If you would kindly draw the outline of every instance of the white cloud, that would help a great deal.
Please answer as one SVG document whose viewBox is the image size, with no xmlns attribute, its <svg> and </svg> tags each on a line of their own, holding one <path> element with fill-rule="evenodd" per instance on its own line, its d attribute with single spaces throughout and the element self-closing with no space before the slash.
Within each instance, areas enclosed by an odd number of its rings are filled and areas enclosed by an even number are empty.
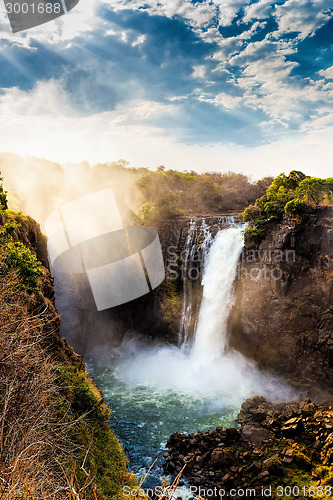
<svg viewBox="0 0 333 500">
<path fill-rule="evenodd" d="M 205 2 L 192 4 L 190 0 L 162 0 L 158 2 L 155 0 L 148 0 L 144 2 L 140 0 L 132 0 L 128 1 L 118 0 L 109 0 L 109 3 L 113 9 L 118 10 L 130 9 L 135 10 L 144 7 L 153 15 L 159 15 L 171 18 L 178 16 L 186 20 L 192 27 L 196 28 L 205 27 L 210 23 L 215 11 L 214 2 Z"/>
<path fill-rule="evenodd" d="M 211 103 L 219 106 L 220 105 L 229 110 L 231 110 L 238 107 L 242 104 L 243 100 L 242 98 L 237 96 L 233 96 L 223 92 L 221 92 L 213 98 L 206 97 L 204 100 Z"/>
<path fill-rule="evenodd" d="M 202 79 L 204 79 L 206 74 L 206 69 L 205 65 L 197 65 L 193 67 L 193 75 L 192 73 L 193 78 Z"/>
<path fill-rule="evenodd" d="M 176 137 L 166 137 L 161 130 L 140 124 L 148 117 L 165 110 L 162 105 L 146 102 L 132 102 L 129 107 L 120 108 L 113 112 L 106 112 L 84 117 L 77 116 L 69 110 L 66 98 L 56 82 L 39 83 L 37 88 L 31 92 L 25 92 L 15 89 L 5 91 L 0 97 L 0 126 L 2 151 L 45 158 L 66 163 L 87 160 L 91 163 L 110 161 L 124 158 L 130 161 L 133 166 L 147 166 L 153 168 L 162 163 L 169 168 L 203 171 L 208 170 L 225 171 L 232 170 L 245 172 L 257 177 L 297 169 L 320 176 L 331 176 L 331 149 L 332 117 L 316 121 L 315 128 L 310 128 L 300 137 L 292 137 L 259 147 L 246 148 L 242 147 L 186 145 L 178 142 Z M 228 97 L 220 95 L 221 102 Z"/>
<path fill-rule="evenodd" d="M 313 33 L 327 22 L 331 16 L 330 12 L 332 7 L 332 3 L 331 0 L 288 0 L 282 5 L 276 5 L 276 17 L 279 27 L 278 35 L 294 31 L 300 31 L 299 38 L 303 39 Z"/>
<path fill-rule="evenodd" d="M 0 94 L 0 116 L 3 118 L 8 116 L 9 122 L 11 115 L 18 117 L 22 117 L 22 121 L 26 119 L 25 117 L 45 117 L 50 120 L 55 118 L 60 115 L 66 115 L 70 116 L 72 113 L 67 96 L 55 81 L 51 80 L 46 82 L 39 82 L 31 92 L 25 92 L 15 87 L 5 90 L 3 94 Z"/>
<path fill-rule="evenodd" d="M 308 116 L 311 109 L 314 114 L 322 115 L 332 103 L 333 96 L 331 88 L 324 80 L 314 81 L 309 79 L 301 81 L 290 76 L 292 71 L 298 63 L 286 60 L 286 56 L 293 53 L 293 49 L 288 42 L 275 41 L 268 38 L 261 41 L 248 44 L 245 49 L 230 58 L 228 62 L 233 66 L 242 68 L 237 80 L 238 88 L 243 91 L 242 103 L 247 106 L 263 110 L 272 120 L 285 126 L 297 122 L 311 123 L 312 118 Z M 321 71 L 320 75 L 327 78 L 332 74 L 330 69 Z"/>
<path fill-rule="evenodd" d="M 234 19 L 237 13 L 241 8 L 246 6 L 250 0 L 214 0 L 214 2 L 219 8 L 219 20 L 221 25 L 224 26 L 230 25 Z"/>
<path fill-rule="evenodd" d="M 330 67 L 324 70 L 319 71 L 319 74 L 327 79 L 333 79 L 333 66 Z"/>
<path fill-rule="evenodd" d="M 254 19 L 264 19 L 269 17 L 271 13 L 274 8 L 274 3 L 270 0 L 261 0 L 257 2 L 250 5 L 245 8 L 245 13 L 244 20 L 245 22 L 249 22 Z"/>
</svg>

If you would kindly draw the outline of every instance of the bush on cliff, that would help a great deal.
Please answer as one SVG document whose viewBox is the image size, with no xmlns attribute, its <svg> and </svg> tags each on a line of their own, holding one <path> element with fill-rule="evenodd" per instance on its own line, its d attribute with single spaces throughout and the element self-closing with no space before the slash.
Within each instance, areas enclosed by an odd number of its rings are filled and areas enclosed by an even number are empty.
<svg viewBox="0 0 333 500">
<path fill-rule="evenodd" d="M 305 213 L 306 209 L 306 205 L 305 201 L 298 198 L 294 198 L 286 204 L 284 208 L 284 212 L 292 216 L 299 216 Z"/>
<path fill-rule="evenodd" d="M 0 266 L 4 271 L 9 270 L 13 270 L 18 274 L 20 287 L 28 292 L 37 294 L 40 293 L 41 287 L 41 283 L 39 279 L 44 274 L 43 272 L 41 263 L 38 261 L 36 256 L 26 245 L 19 241 L 14 241 L 13 236 L 15 232 L 21 225 L 12 220 L 9 219 L 4 225 L 2 230 L 0 230 L 0 244 L 2 251 L 2 259 L 0 263 Z M 3 217 L 7 218 L 7 213 L 5 212 Z"/>
<path fill-rule="evenodd" d="M 312 206 L 317 206 L 321 204 L 331 204 L 333 201 L 333 178 L 323 179 L 310 177 L 299 171 L 292 171 L 288 176 L 281 174 L 274 179 L 270 186 L 266 189 L 266 193 L 256 200 L 255 204 L 246 208 L 242 215 L 243 221 L 247 223 L 247 227 L 245 231 L 245 239 L 248 244 L 258 244 L 264 238 L 269 222 L 280 222 L 285 214 L 297 220 Z"/>
</svg>

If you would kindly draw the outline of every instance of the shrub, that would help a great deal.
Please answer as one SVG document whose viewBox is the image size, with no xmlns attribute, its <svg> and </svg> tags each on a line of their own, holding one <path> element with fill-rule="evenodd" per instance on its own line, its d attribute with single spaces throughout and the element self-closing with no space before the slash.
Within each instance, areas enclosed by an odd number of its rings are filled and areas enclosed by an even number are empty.
<svg viewBox="0 0 333 500">
<path fill-rule="evenodd" d="M 3 211 L 8 209 L 7 192 L 8 191 L 4 191 L 2 183 L 3 179 L 1 176 L 1 172 L 0 174 L 0 183 L 1 181 L 0 188 L 0 210 Z"/>
<path fill-rule="evenodd" d="M 20 288 L 25 290 L 29 293 L 39 294 L 41 288 L 41 284 L 38 278 L 44 274 L 40 263 L 35 255 L 23 243 L 14 241 L 13 237 L 15 230 L 21 226 L 14 221 L 10 220 L 5 223 L 3 230 L 0 231 L 0 243 L 3 253 L 3 258 L 0 266 L 5 270 L 9 270 L 11 269 L 17 272 L 20 280 Z"/>
<path fill-rule="evenodd" d="M 243 220 L 248 223 L 245 233 L 245 238 L 247 243 L 259 243 L 265 234 L 268 222 L 273 221 L 281 221 L 284 214 L 300 217 L 306 212 L 307 205 L 313 203 L 317 205 L 324 202 L 331 203 L 333 199 L 332 191 L 333 189 L 333 178 L 321 179 L 307 176 L 299 171 L 292 171 L 288 176 L 281 174 L 275 178 L 267 189 L 265 194 L 256 200 L 255 205 L 250 205 L 242 214 Z"/>
<path fill-rule="evenodd" d="M 294 199 L 288 202 L 285 206 L 284 210 L 286 214 L 299 216 L 303 214 L 305 214 L 304 213 L 306 209 L 306 205 L 305 201 L 298 198 L 294 198 Z"/>
<path fill-rule="evenodd" d="M 250 206 L 246 208 L 242 215 L 243 221 L 246 222 L 250 222 L 257 219 L 261 217 L 261 210 L 258 206 L 254 205 L 250 205 Z"/>
</svg>

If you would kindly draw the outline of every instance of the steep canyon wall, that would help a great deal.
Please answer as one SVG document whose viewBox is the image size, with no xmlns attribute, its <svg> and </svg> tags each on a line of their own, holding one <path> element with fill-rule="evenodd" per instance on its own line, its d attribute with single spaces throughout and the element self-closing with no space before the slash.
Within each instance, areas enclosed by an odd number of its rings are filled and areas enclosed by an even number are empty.
<svg viewBox="0 0 333 500">
<path fill-rule="evenodd" d="M 333 207 L 322 207 L 314 210 L 298 224 L 285 217 L 282 223 L 271 228 L 268 235 L 260 245 L 254 248 L 246 247 L 243 254 L 235 286 L 235 303 L 229 319 L 230 345 L 248 357 L 253 358 L 262 367 L 285 376 L 291 381 L 303 387 L 311 387 L 318 384 L 320 387 L 330 389 L 333 381 L 333 232 Z"/>
</svg>

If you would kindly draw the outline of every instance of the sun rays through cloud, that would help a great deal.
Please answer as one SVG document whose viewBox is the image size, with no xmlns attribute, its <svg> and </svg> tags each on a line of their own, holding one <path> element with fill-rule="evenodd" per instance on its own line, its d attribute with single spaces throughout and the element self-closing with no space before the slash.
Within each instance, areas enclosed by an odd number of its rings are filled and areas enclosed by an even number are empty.
<svg viewBox="0 0 333 500">
<path fill-rule="evenodd" d="M 82 0 L 71 13 L 45 25 L 14 35 L 10 32 L 4 10 L 0 18 L 0 102 L 1 150 L 46 157 L 59 161 L 111 161 L 122 156 L 134 164 L 151 167 L 163 163 L 171 168 L 205 170 L 236 170 L 257 175 L 276 173 L 285 168 L 318 169 L 318 175 L 328 175 L 330 146 L 328 137 L 332 131 L 333 65 L 333 24 L 331 3 L 325 0 L 259 0 L 169 1 Z"/>
</svg>

